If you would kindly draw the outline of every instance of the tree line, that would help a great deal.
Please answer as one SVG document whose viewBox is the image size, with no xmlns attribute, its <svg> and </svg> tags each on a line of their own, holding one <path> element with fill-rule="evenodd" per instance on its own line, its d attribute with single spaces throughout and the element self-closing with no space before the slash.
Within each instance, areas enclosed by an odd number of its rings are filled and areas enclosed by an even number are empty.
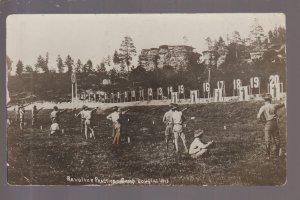
<svg viewBox="0 0 300 200">
<path fill-rule="evenodd" d="M 238 78 L 250 81 L 250 77 L 257 76 L 261 78 L 263 84 L 268 81 L 269 74 L 279 74 L 282 81 L 285 82 L 286 77 L 286 66 L 285 53 L 279 47 L 285 44 L 285 28 L 279 26 L 270 31 L 265 35 L 262 26 L 254 19 L 249 36 L 243 39 L 238 31 L 228 34 L 225 39 L 221 36 L 217 39 L 212 40 L 209 36 L 205 40 L 207 48 L 211 55 L 208 60 L 204 60 L 204 55 L 200 53 L 194 52 L 188 55 L 189 64 L 185 70 L 175 70 L 172 66 L 166 65 L 161 68 L 156 68 L 152 71 L 146 71 L 144 67 L 139 63 L 137 67 L 132 65 L 132 61 L 136 54 L 136 48 L 131 37 L 129 36 L 124 37 L 119 49 L 114 51 L 113 56 L 109 55 L 103 58 L 101 62 L 96 65 L 89 59 L 84 65 L 80 59 L 75 60 L 68 54 L 64 60 L 60 55 L 57 56 L 56 63 L 57 70 L 49 69 L 49 53 L 44 56 L 39 55 L 33 69 L 31 65 L 25 65 L 19 60 L 16 65 L 16 76 L 9 78 L 9 85 L 13 92 L 29 91 L 33 94 L 49 98 L 49 95 L 45 95 L 49 90 L 56 92 L 53 85 L 60 91 L 59 95 L 63 95 L 67 98 L 70 93 L 70 82 L 70 72 L 76 71 L 79 82 L 79 89 L 84 90 L 104 90 L 108 92 L 114 92 L 130 88 L 143 87 L 143 88 L 150 87 L 154 88 L 174 85 L 184 84 L 187 89 L 196 89 L 201 87 L 201 83 L 209 80 L 213 86 L 219 79 L 229 83 L 234 79 Z M 255 60 L 251 60 L 251 52 L 258 52 L 263 51 L 262 58 Z M 7 56 L 6 62 L 8 68 L 8 72 L 11 72 L 13 61 Z M 109 85 L 103 85 L 101 81 L 108 78 L 112 83 Z M 228 84 L 227 89 L 231 90 L 232 84 Z M 29 79 L 33 80 L 35 86 L 31 85 Z M 51 86 L 46 83 L 53 83 Z"/>
</svg>

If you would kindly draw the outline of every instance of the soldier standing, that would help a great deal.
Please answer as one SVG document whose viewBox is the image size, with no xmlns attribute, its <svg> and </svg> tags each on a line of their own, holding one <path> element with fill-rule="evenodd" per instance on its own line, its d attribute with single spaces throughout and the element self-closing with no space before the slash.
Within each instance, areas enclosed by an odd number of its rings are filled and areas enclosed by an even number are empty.
<svg viewBox="0 0 300 200">
<path fill-rule="evenodd" d="M 87 106 L 85 106 L 83 116 L 84 114 L 85 123 L 84 121 L 85 133 L 85 137 L 87 141 L 88 137 L 88 131 L 91 131 L 90 135 L 90 139 L 91 138 L 95 139 L 94 129 L 92 124 L 91 123 L 92 116 L 92 112 L 98 109 L 98 107 L 91 110 L 90 109 L 89 111 Z"/>
<path fill-rule="evenodd" d="M 176 152 L 178 153 L 179 149 L 178 148 L 178 140 L 179 136 L 181 138 L 185 149 L 185 153 L 189 152 L 188 151 L 185 138 L 185 134 L 183 132 L 183 123 L 185 120 L 183 114 L 181 110 L 180 112 L 177 104 L 175 104 L 172 110 L 173 110 L 172 116 L 173 126 L 173 131 L 174 135 L 175 143 Z"/>
<path fill-rule="evenodd" d="M 267 159 L 270 159 L 270 154 L 271 146 L 270 148 L 271 140 L 272 139 L 273 139 L 275 144 L 275 155 L 279 157 L 280 146 L 279 137 L 279 133 L 278 120 L 277 111 L 278 109 L 283 107 L 285 103 L 277 104 L 271 103 L 273 97 L 269 94 L 265 94 L 263 97 L 265 101 L 265 103 L 260 109 L 258 113 L 257 118 L 258 120 L 262 120 L 262 118 L 264 118 L 265 124 L 264 130 L 265 136 L 265 147 L 266 151 Z"/>
<path fill-rule="evenodd" d="M 113 140 L 113 144 L 119 144 L 121 131 L 121 115 L 126 113 L 128 110 L 121 112 L 121 109 L 116 106 L 113 109 L 113 113 L 107 116 L 107 119 L 112 121 L 113 123 L 113 135 L 112 133 Z"/>
<path fill-rule="evenodd" d="M 19 107 L 19 122 L 20 130 L 23 130 L 24 128 L 25 113 L 25 108 L 24 107 L 26 106 L 22 105 Z"/>
<path fill-rule="evenodd" d="M 172 132 L 173 126 L 172 116 L 173 112 L 172 107 L 173 109 L 174 104 L 172 102 L 169 106 L 169 110 L 164 114 L 163 119 L 163 124 L 164 122 L 166 126 L 165 131 L 165 135 L 166 149 L 168 150 L 169 143 Z"/>
<path fill-rule="evenodd" d="M 38 127 L 37 124 L 38 126 L 37 120 L 38 122 L 38 116 L 37 116 L 39 111 L 40 111 L 44 108 L 37 109 L 37 107 L 38 106 L 34 105 L 32 111 L 32 128 L 38 128 Z"/>
<path fill-rule="evenodd" d="M 75 118 L 76 117 L 80 116 L 81 120 L 81 124 L 80 122 L 81 128 L 81 134 L 84 134 L 85 132 L 85 120 L 84 116 L 85 108 L 88 107 L 84 105 L 83 104 L 82 109 L 79 113 L 75 114 Z"/>
<path fill-rule="evenodd" d="M 55 106 L 54 105 L 53 110 L 50 114 L 50 118 L 52 123 L 58 123 L 59 125 L 59 118 L 60 114 L 61 114 L 67 110 L 65 109 L 61 111 L 60 112 L 57 106 Z"/>
</svg>

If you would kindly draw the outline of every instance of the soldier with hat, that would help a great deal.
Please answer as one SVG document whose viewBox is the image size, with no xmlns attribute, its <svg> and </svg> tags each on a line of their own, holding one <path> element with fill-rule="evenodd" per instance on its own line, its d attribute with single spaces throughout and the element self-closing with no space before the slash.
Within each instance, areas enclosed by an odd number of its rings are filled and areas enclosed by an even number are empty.
<svg viewBox="0 0 300 200">
<path fill-rule="evenodd" d="M 38 126 L 38 112 L 39 112 L 44 108 L 37 109 L 37 107 L 35 104 L 32 109 L 32 128 L 37 128 Z"/>
<path fill-rule="evenodd" d="M 85 120 L 84 115 L 85 109 L 88 107 L 84 105 L 83 105 L 81 109 L 82 109 L 79 113 L 75 114 L 75 117 L 79 117 L 80 115 L 81 121 L 80 125 L 81 123 L 81 128 L 80 131 L 81 129 L 81 134 L 84 134 L 85 130 Z"/>
<path fill-rule="evenodd" d="M 128 110 L 122 112 L 121 109 L 116 106 L 113 107 L 113 112 L 105 118 L 112 121 L 113 123 L 113 132 L 112 136 L 113 140 L 113 144 L 119 144 L 120 140 L 121 130 L 121 115 L 126 113 Z"/>
<path fill-rule="evenodd" d="M 194 140 L 191 144 L 189 150 L 189 154 L 190 154 L 192 158 L 197 158 L 201 156 L 202 156 L 207 153 L 214 143 L 214 141 L 210 141 L 207 143 L 206 144 L 201 141 L 201 137 L 203 136 L 204 131 L 203 129 L 199 129 L 194 132 Z"/>
<path fill-rule="evenodd" d="M 189 152 L 188 151 L 186 143 L 185 135 L 183 131 L 183 124 L 185 120 L 184 116 L 182 111 L 179 111 L 179 108 L 177 104 L 174 104 L 173 109 L 172 107 L 173 112 L 172 115 L 173 129 L 175 144 L 176 151 L 178 154 L 179 149 L 178 148 L 178 141 L 179 137 L 180 137 L 183 143 L 185 149 L 185 153 Z"/>
<path fill-rule="evenodd" d="M 165 136 L 166 148 L 168 151 L 168 146 L 170 139 L 172 133 L 173 125 L 172 117 L 174 104 L 172 102 L 169 106 L 169 110 L 164 114 L 163 118 L 163 122 L 166 126 L 165 131 Z"/>
<path fill-rule="evenodd" d="M 259 120 L 263 120 L 265 123 L 264 134 L 265 132 L 265 146 L 267 158 L 268 159 L 270 158 L 270 154 L 271 146 L 270 148 L 271 140 L 272 139 L 273 139 L 275 144 L 275 152 L 276 156 L 279 156 L 280 149 L 279 138 L 279 132 L 278 121 L 277 110 L 280 108 L 284 107 L 285 104 L 283 103 L 278 104 L 272 103 L 272 97 L 270 94 L 266 94 L 262 96 L 265 101 L 265 104 L 261 107 L 257 115 L 257 119 Z"/>
<path fill-rule="evenodd" d="M 58 123 L 59 125 L 59 118 L 60 114 L 61 114 L 67 110 L 65 109 L 64 109 L 60 111 L 56 105 L 55 107 L 54 105 L 53 110 L 50 114 L 50 118 L 52 123 Z"/>
</svg>

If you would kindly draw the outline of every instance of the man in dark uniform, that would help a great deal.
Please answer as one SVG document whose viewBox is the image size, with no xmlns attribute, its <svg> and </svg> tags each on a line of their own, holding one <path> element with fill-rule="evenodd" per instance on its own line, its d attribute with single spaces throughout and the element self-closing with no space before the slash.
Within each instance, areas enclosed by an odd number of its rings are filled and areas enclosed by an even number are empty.
<svg viewBox="0 0 300 200">
<path fill-rule="evenodd" d="M 257 118 L 258 120 L 262 120 L 264 117 L 265 125 L 264 131 L 265 135 L 265 146 L 267 158 L 268 159 L 270 158 L 270 154 L 271 146 L 270 148 L 271 140 L 272 139 L 273 139 L 275 144 L 275 152 L 276 156 L 279 156 L 280 147 L 279 136 L 278 118 L 277 114 L 277 110 L 280 108 L 284 107 L 284 103 L 277 104 L 271 103 L 273 97 L 269 94 L 265 94 L 263 97 L 265 101 L 265 103 L 260 109 L 258 113 Z"/>
</svg>

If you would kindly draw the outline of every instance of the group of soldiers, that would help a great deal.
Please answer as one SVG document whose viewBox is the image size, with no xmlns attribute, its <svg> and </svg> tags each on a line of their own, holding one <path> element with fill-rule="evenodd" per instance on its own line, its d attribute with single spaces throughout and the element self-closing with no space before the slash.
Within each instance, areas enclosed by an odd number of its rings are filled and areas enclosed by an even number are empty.
<svg viewBox="0 0 300 200">
<path fill-rule="evenodd" d="M 171 103 L 169 106 L 169 110 L 164 114 L 162 122 L 166 125 L 165 132 L 165 139 L 166 149 L 169 150 L 169 144 L 171 141 L 177 154 L 179 151 L 179 138 L 181 138 L 185 153 L 189 153 L 192 158 L 197 158 L 207 153 L 214 143 L 214 141 L 210 141 L 206 143 L 201 140 L 204 133 L 204 129 L 197 129 L 194 133 L 194 140 L 188 149 L 186 142 L 186 138 L 184 130 L 186 120 L 184 116 L 184 112 L 187 108 L 180 110 L 178 105 Z M 270 159 L 271 147 L 271 141 L 274 140 L 275 146 L 275 155 L 280 156 L 282 152 L 280 146 L 278 121 L 277 110 L 285 105 L 284 103 L 276 104 L 272 102 L 272 96 L 268 94 L 263 95 L 265 103 L 260 109 L 257 115 L 257 120 L 262 120 L 265 124 L 264 130 L 265 136 L 265 148 L 267 159 Z M 99 108 L 91 109 L 84 105 L 79 113 L 75 113 L 75 117 L 81 117 L 81 133 L 84 134 L 86 141 L 89 137 L 95 139 L 94 129 L 91 123 L 93 112 Z M 120 144 L 121 131 L 124 125 L 122 119 L 124 114 L 130 110 L 121 111 L 121 109 L 115 106 L 112 113 L 105 118 L 112 122 L 113 132 L 112 134 L 113 144 Z M 59 116 L 67 109 L 59 110 L 57 106 L 54 106 L 53 110 L 50 114 L 51 123 L 49 136 L 63 130 L 60 129 L 60 123 Z M 18 124 L 20 129 L 24 130 L 24 125 L 25 107 L 28 106 L 23 104 L 14 109 L 15 113 L 15 120 Z M 38 109 L 34 104 L 32 111 L 32 128 L 38 128 L 38 114 L 43 108 Z M 128 138 L 128 142 L 130 142 L 130 138 Z"/>
<path fill-rule="evenodd" d="M 178 142 L 180 137 L 183 143 L 185 153 L 189 153 L 193 158 L 197 158 L 207 153 L 214 143 L 214 141 L 210 141 L 207 143 L 202 142 L 201 140 L 202 134 L 203 136 L 204 131 L 203 129 L 199 129 L 194 132 L 194 140 L 191 144 L 189 150 L 188 150 L 186 142 L 186 137 L 184 132 L 183 129 L 186 125 L 185 122 L 186 120 L 183 114 L 183 113 L 187 108 L 184 109 L 180 111 L 178 105 L 176 104 L 172 104 L 172 102 L 169 106 L 169 110 L 164 114 L 163 118 L 163 122 L 164 122 L 166 126 L 165 133 L 165 138 L 166 148 L 168 151 L 170 141 L 173 141 L 174 147 L 177 154 L 179 151 L 179 147 Z M 173 140 L 172 138 L 171 140 L 172 136 L 173 134 Z"/>
<path fill-rule="evenodd" d="M 8 125 L 12 125 L 13 123 L 19 126 L 20 130 L 23 130 L 25 125 L 25 107 L 29 105 L 30 104 L 20 104 L 15 108 L 14 109 L 14 116 L 13 118 L 9 117 L 7 120 Z M 32 127 L 34 128 L 38 128 L 37 117 L 38 119 L 38 113 L 44 108 L 37 109 L 36 105 L 34 105 L 32 109 Z"/>
<path fill-rule="evenodd" d="M 84 134 L 86 140 L 87 140 L 89 136 L 90 138 L 95 139 L 95 133 L 94 128 L 91 121 L 93 114 L 93 112 L 97 110 L 99 108 L 90 109 L 87 105 L 83 105 L 81 110 L 80 112 L 75 114 L 75 117 L 80 117 L 81 121 L 81 134 Z M 112 121 L 113 131 L 112 137 L 113 139 L 113 144 L 119 144 L 120 142 L 121 128 L 122 115 L 129 111 L 128 110 L 124 111 L 121 111 L 121 109 L 115 106 L 113 109 L 113 112 L 109 115 L 107 117 L 108 120 Z M 60 112 L 56 106 L 54 106 L 54 108 L 50 115 L 51 121 L 52 123 L 50 129 L 50 135 L 54 134 L 60 131 L 59 120 L 59 116 L 66 110 L 61 110 Z"/>
</svg>

